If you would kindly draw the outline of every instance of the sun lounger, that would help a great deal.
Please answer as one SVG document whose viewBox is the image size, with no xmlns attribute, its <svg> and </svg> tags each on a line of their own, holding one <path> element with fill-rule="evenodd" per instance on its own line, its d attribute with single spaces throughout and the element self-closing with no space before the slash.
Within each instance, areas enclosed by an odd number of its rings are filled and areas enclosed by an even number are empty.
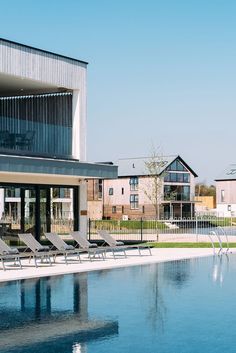
<svg viewBox="0 0 236 353">
<path fill-rule="evenodd" d="M 81 250 L 77 249 L 71 245 L 66 244 L 64 240 L 56 233 L 44 233 L 46 238 L 48 239 L 57 250 L 60 253 L 64 255 L 66 264 L 68 264 L 67 259 L 68 256 L 71 255 L 77 255 L 79 259 L 80 263 L 81 261 L 80 254 Z M 54 259 L 55 260 L 56 256 Z"/>
<path fill-rule="evenodd" d="M 0 259 L 2 263 L 2 266 L 4 271 L 6 270 L 4 261 L 14 261 L 14 264 L 18 263 L 20 268 L 22 268 L 20 257 L 20 254 L 17 248 L 12 248 L 9 246 L 0 238 Z"/>
<path fill-rule="evenodd" d="M 98 255 L 98 257 L 101 253 L 103 261 L 105 259 L 104 256 L 104 252 L 105 252 L 104 248 L 99 248 L 97 244 L 93 243 L 91 243 L 78 231 L 70 233 L 73 239 L 74 239 L 81 249 L 82 249 L 87 252 L 89 257 L 90 261 L 92 261 L 91 254 L 95 255 L 92 257 L 95 257 L 97 253 Z"/>
<path fill-rule="evenodd" d="M 37 258 L 40 258 L 42 262 L 44 258 L 45 259 L 47 260 L 51 266 L 51 262 L 50 255 L 54 255 L 53 254 L 48 246 L 44 246 L 39 243 L 31 233 L 20 233 L 22 234 L 18 234 L 19 239 L 24 243 L 27 247 L 25 251 L 30 250 L 29 257 L 29 261 L 32 257 L 34 260 L 36 268 L 37 266 L 38 268 L 37 262 Z"/>
<path fill-rule="evenodd" d="M 126 257 L 126 253 L 125 250 L 130 248 L 134 248 L 138 249 L 139 255 L 142 256 L 141 249 L 145 250 L 144 249 L 148 250 L 150 255 L 152 255 L 150 247 L 147 245 L 137 245 L 139 244 L 131 245 L 126 245 L 122 242 L 121 241 L 117 241 L 105 230 L 99 230 L 98 233 L 105 242 L 106 243 L 108 244 L 113 253 L 115 259 L 114 250 L 123 250 Z"/>
</svg>

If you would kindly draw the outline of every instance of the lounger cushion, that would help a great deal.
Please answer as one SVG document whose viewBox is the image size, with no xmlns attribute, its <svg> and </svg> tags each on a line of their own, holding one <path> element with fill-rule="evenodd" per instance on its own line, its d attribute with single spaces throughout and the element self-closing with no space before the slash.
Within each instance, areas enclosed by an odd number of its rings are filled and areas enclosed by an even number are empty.
<svg viewBox="0 0 236 353">
<path fill-rule="evenodd" d="M 125 244 L 121 241 L 116 241 L 116 245 L 119 246 L 123 245 Z"/>
<path fill-rule="evenodd" d="M 89 245 L 89 248 L 97 248 L 98 246 L 99 245 L 93 243 Z"/>
<path fill-rule="evenodd" d="M 17 248 L 13 248 L 9 249 L 6 253 L 11 254 L 19 254 L 19 252 Z"/>
<path fill-rule="evenodd" d="M 49 251 L 50 250 L 49 246 L 43 246 L 40 248 L 36 250 L 39 252 Z"/>
<path fill-rule="evenodd" d="M 74 250 L 75 249 L 74 246 L 70 245 L 66 245 L 65 250 Z"/>
</svg>

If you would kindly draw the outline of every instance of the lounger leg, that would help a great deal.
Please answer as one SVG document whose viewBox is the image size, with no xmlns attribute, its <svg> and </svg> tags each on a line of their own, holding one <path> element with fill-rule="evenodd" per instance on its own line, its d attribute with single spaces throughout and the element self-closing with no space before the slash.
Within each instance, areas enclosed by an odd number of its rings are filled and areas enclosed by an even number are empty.
<svg viewBox="0 0 236 353">
<path fill-rule="evenodd" d="M 52 266 L 52 264 L 51 259 L 49 254 L 48 257 L 48 258 L 50 266 Z"/>
<path fill-rule="evenodd" d="M 22 268 L 22 266 L 20 257 L 18 257 L 18 260 L 19 264 L 21 270 Z"/>
<path fill-rule="evenodd" d="M 115 257 L 115 253 L 113 248 L 112 250 L 114 259 L 116 259 Z"/>
<path fill-rule="evenodd" d="M 67 254 L 65 253 L 64 257 L 65 255 L 65 262 L 68 266 L 67 258 Z"/>
<path fill-rule="evenodd" d="M 80 263 L 81 263 L 81 259 L 80 254 L 78 251 L 78 255 Z"/>
<path fill-rule="evenodd" d="M 90 251 L 88 251 L 88 256 L 90 261 L 92 262 Z"/>
<path fill-rule="evenodd" d="M 142 256 L 139 245 L 138 248 L 139 256 Z"/>
<path fill-rule="evenodd" d="M 35 255 L 32 257 L 34 257 L 35 265 L 36 269 L 38 267 L 37 263 L 37 259 Z"/>
<path fill-rule="evenodd" d="M 1 258 L 3 270 L 5 271 L 7 269 L 5 267 L 4 260 L 5 259 Z"/>
<path fill-rule="evenodd" d="M 148 247 L 150 255 L 151 256 L 152 256 L 151 249 L 152 248 Z"/>
<path fill-rule="evenodd" d="M 127 257 L 127 255 L 125 249 L 124 250 L 124 255 L 126 259 Z"/>
</svg>

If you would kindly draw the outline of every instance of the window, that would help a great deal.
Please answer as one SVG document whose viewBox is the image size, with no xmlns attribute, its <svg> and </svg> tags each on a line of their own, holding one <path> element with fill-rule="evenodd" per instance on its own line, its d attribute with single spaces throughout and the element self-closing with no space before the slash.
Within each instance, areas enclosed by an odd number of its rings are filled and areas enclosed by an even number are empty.
<svg viewBox="0 0 236 353">
<path fill-rule="evenodd" d="M 225 190 L 221 190 L 221 202 L 225 202 Z"/>
<path fill-rule="evenodd" d="M 136 175 L 135 177 L 131 177 L 130 180 L 130 189 L 131 191 L 138 190 L 138 178 Z"/>
<path fill-rule="evenodd" d="M 165 185 L 164 188 L 164 199 L 165 201 L 169 200 L 183 201 L 190 201 L 190 186 L 174 185 Z"/>
<path fill-rule="evenodd" d="M 98 181 L 98 199 L 102 199 L 103 189 L 103 181 L 104 180 L 100 179 Z"/>
<path fill-rule="evenodd" d="M 21 189 L 17 188 L 11 187 L 13 188 L 6 188 L 5 191 L 5 197 L 20 197 L 20 190 Z"/>
<path fill-rule="evenodd" d="M 179 160 L 178 159 L 174 161 L 167 169 L 167 170 L 172 171 L 187 171 L 187 170 Z"/>
<path fill-rule="evenodd" d="M 122 186 L 121 193 L 123 196 L 124 194 L 124 188 Z"/>
<path fill-rule="evenodd" d="M 169 172 L 169 173 L 165 175 L 164 180 L 166 182 L 170 182 L 185 183 L 189 183 L 190 181 L 190 174 L 188 173 L 177 173 Z"/>
<path fill-rule="evenodd" d="M 131 194 L 130 197 L 130 208 L 133 209 L 137 209 L 139 208 L 138 201 L 139 203 L 138 199 L 138 195 L 136 194 Z"/>
<path fill-rule="evenodd" d="M 124 214 L 124 206 L 122 206 L 122 214 Z"/>
<path fill-rule="evenodd" d="M 231 211 L 231 205 L 228 205 L 228 211 Z"/>
<path fill-rule="evenodd" d="M 116 206 L 112 206 L 112 213 L 116 213 Z"/>
<path fill-rule="evenodd" d="M 113 195 L 113 188 L 109 188 L 109 195 Z"/>
</svg>

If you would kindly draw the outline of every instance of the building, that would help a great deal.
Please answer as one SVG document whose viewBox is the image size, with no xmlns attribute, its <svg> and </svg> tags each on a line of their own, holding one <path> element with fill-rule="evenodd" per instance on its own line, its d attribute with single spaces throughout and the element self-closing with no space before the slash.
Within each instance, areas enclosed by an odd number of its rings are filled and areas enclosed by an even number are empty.
<svg viewBox="0 0 236 353">
<path fill-rule="evenodd" d="M 150 219 L 155 218 L 157 213 L 151 196 L 153 188 L 155 188 L 155 177 L 154 173 L 147 169 L 147 165 L 153 159 L 145 158 L 133 158 L 131 159 L 121 159 L 117 162 L 118 168 L 118 179 L 106 179 L 102 182 L 97 180 L 93 181 L 89 181 L 88 195 L 89 205 L 89 217 L 94 218 L 119 219 Z M 158 193 L 157 197 L 158 209 L 158 216 L 165 219 L 190 217 L 194 216 L 195 208 L 195 203 L 194 199 L 195 191 L 195 178 L 197 175 L 180 156 L 168 156 L 163 158 L 161 162 L 154 162 L 160 164 L 158 167 L 158 176 L 157 180 L 158 186 Z"/>
<path fill-rule="evenodd" d="M 7 226 L 12 233 L 31 231 L 38 239 L 44 231 L 57 231 L 64 234 L 79 229 L 85 233 L 87 228 L 87 179 L 92 178 L 115 178 L 118 170 L 115 166 L 90 163 L 86 162 L 86 79 L 87 63 L 82 61 L 0 38 L 0 218 L 1 231 Z"/>
<path fill-rule="evenodd" d="M 219 216 L 226 217 L 236 216 L 236 164 L 231 164 L 223 171 L 215 181 L 216 181 L 216 202 L 217 212 Z"/>
</svg>

